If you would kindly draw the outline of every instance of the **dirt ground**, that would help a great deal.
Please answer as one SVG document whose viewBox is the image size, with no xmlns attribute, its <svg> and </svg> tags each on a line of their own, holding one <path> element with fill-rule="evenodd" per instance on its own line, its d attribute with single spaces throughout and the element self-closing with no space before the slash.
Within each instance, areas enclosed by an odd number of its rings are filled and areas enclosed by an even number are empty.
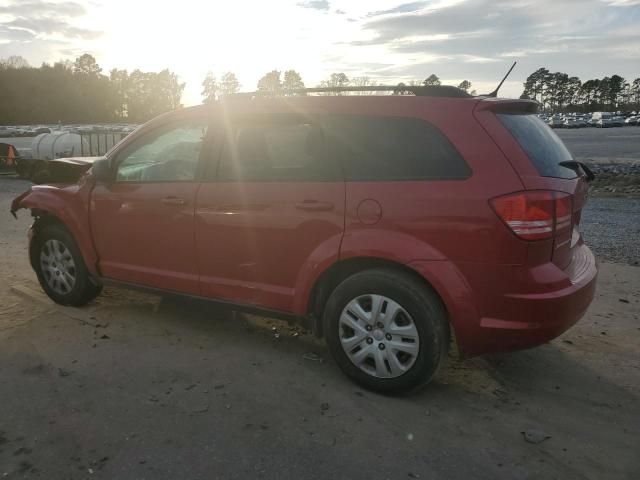
<svg viewBox="0 0 640 480">
<path fill-rule="evenodd" d="M 0 179 L 0 348 L 0 478 L 85 479 L 244 479 L 248 478 L 363 479 L 640 479 L 640 268 L 602 262 L 597 297 L 585 318 L 565 335 L 547 345 L 527 351 L 462 361 L 451 358 L 434 383 L 417 394 L 396 399 L 363 391 L 344 377 L 329 357 L 325 344 L 284 323 L 240 314 L 196 302 L 155 297 L 111 288 L 93 305 L 80 309 L 56 307 L 42 294 L 27 261 L 25 232 L 31 220 L 24 212 L 17 222 L 8 213 L 10 199 L 26 187 L 24 182 Z"/>
</svg>

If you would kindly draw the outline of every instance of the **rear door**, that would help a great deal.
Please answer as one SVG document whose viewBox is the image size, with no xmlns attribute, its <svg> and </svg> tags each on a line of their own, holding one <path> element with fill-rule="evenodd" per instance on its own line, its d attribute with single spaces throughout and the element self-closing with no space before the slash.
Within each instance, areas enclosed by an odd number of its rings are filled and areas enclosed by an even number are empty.
<svg viewBox="0 0 640 480">
<path fill-rule="evenodd" d="M 115 182 L 95 185 L 92 195 L 90 218 L 92 234 L 99 258 L 99 267 L 103 276 L 125 282 L 194 294 L 198 294 L 198 271 L 196 261 L 194 238 L 194 207 L 197 188 L 196 174 L 201 157 L 205 156 L 205 145 L 209 121 L 206 115 L 196 115 L 162 125 L 142 135 L 114 157 L 116 165 Z"/>
<path fill-rule="evenodd" d="M 292 311 L 296 287 L 304 269 L 317 268 L 321 262 L 337 258 L 344 227 L 345 188 L 339 170 L 326 154 L 324 131 L 318 123 L 301 116 L 263 115 L 259 118 L 236 119 L 223 134 L 218 168 L 210 180 L 202 184 L 197 196 L 196 219 L 196 248 L 201 274 L 201 291 L 202 295 L 284 311 Z"/>
</svg>

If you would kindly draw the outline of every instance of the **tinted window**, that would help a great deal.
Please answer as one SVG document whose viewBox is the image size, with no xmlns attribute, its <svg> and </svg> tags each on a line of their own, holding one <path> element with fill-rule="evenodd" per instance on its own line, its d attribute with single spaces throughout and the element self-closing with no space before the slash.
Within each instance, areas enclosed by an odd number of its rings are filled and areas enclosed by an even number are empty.
<svg viewBox="0 0 640 480">
<path fill-rule="evenodd" d="M 501 121 L 518 142 L 541 175 L 546 177 L 575 178 L 577 173 L 569 168 L 561 166 L 558 162 L 573 160 L 572 156 L 559 137 L 541 120 L 536 115 L 528 114 L 497 114 Z"/>
<path fill-rule="evenodd" d="M 332 169 L 325 155 L 324 135 L 322 129 L 317 125 L 303 121 L 275 121 L 239 125 L 228 134 L 223 149 L 217 179 L 224 181 L 318 181 L 331 179 Z"/>
<path fill-rule="evenodd" d="M 118 157 L 117 180 L 121 182 L 132 181 L 136 182 L 155 181 L 190 181 L 194 180 L 201 149 L 207 129 L 206 120 L 200 120 L 177 125 L 168 126 L 151 132 L 137 140 L 124 154 Z"/>
<path fill-rule="evenodd" d="M 426 180 L 463 179 L 470 175 L 469 167 L 446 137 L 435 126 L 416 118 L 336 116 L 329 119 L 332 153 L 341 160 L 346 180 Z"/>
</svg>

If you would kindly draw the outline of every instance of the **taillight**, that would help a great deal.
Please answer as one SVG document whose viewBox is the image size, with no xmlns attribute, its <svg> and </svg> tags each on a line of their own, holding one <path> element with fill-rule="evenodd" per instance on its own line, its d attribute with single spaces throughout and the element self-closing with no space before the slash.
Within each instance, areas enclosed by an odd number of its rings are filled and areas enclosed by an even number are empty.
<svg viewBox="0 0 640 480">
<path fill-rule="evenodd" d="M 571 228 L 572 214 L 572 203 L 570 195 L 562 192 L 548 191 L 524 191 L 492 199 L 491 204 L 496 213 L 507 226 L 520 238 L 527 240 L 538 240 L 551 238 L 561 231 Z"/>
</svg>

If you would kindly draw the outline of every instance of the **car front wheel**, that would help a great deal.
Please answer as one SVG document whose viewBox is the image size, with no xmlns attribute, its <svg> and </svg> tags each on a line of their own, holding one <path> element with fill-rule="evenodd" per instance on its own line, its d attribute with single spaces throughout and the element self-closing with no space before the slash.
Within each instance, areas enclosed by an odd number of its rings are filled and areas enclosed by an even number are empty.
<svg viewBox="0 0 640 480">
<path fill-rule="evenodd" d="M 448 352 L 449 332 L 445 311 L 438 295 L 425 284 L 408 273 L 387 269 L 376 269 L 358 273 L 348 278 L 338 285 L 330 297 L 324 312 L 324 332 L 332 355 L 343 372 L 365 388 L 386 393 L 399 393 L 415 389 L 428 383 L 437 372 Z"/>
<path fill-rule="evenodd" d="M 91 279 L 79 250 L 71 234 L 61 225 L 52 224 L 43 227 L 37 234 L 36 240 L 33 245 L 32 262 L 40 284 L 47 295 L 55 302 L 63 305 L 80 306 L 89 302 L 101 293 L 102 286 L 97 284 Z"/>
</svg>

